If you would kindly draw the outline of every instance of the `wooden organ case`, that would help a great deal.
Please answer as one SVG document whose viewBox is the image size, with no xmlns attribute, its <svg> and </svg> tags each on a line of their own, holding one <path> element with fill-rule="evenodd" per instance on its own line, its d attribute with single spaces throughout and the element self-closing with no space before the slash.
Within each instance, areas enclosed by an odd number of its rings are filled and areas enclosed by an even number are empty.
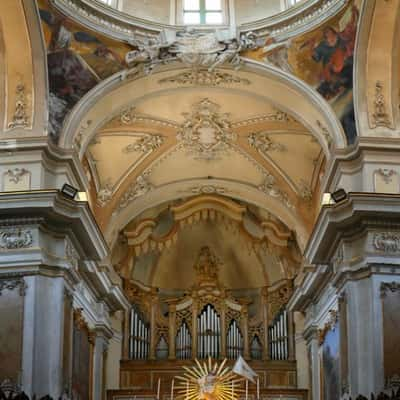
<svg viewBox="0 0 400 400">
<path fill-rule="evenodd" d="M 126 318 L 125 331 L 124 358 L 121 362 L 120 383 L 123 393 L 136 394 L 154 393 L 160 378 L 162 391 L 167 395 L 172 379 L 180 373 L 182 366 L 191 364 L 194 358 L 204 359 L 210 356 L 215 359 L 227 358 L 232 365 L 241 354 L 259 375 L 261 389 L 278 389 L 293 390 L 296 386 L 296 364 L 294 359 L 293 328 L 293 321 L 284 308 L 291 292 L 291 281 L 283 282 L 277 288 L 263 288 L 261 292 L 261 308 L 258 316 L 249 317 L 249 307 L 251 300 L 247 298 L 234 298 L 227 289 L 220 285 L 218 278 L 218 269 L 219 263 L 208 247 L 202 247 L 195 267 L 196 283 L 183 297 L 161 299 L 157 289 L 145 287 L 136 282 L 126 281 L 125 289 L 133 305 L 130 314 Z"/>
</svg>

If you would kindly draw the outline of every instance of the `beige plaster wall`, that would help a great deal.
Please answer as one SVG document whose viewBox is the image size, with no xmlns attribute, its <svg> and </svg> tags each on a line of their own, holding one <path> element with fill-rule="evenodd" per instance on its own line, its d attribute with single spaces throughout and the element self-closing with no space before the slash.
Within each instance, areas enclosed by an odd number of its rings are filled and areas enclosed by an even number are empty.
<svg viewBox="0 0 400 400">
<path fill-rule="evenodd" d="M 235 0 L 235 10 L 236 22 L 238 25 L 265 18 L 280 12 L 281 10 L 281 0 Z"/>
<path fill-rule="evenodd" d="M 120 10 L 134 16 L 139 18 L 148 19 L 156 22 L 169 24 L 170 20 L 170 0 L 120 0 L 119 6 Z"/>
</svg>

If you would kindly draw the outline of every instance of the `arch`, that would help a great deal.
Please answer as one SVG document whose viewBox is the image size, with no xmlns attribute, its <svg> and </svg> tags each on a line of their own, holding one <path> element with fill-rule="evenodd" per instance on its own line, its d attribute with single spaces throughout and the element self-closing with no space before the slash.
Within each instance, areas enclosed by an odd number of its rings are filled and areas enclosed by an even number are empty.
<svg viewBox="0 0 400 400">
<path fill-rule="evenodd" d="M 118 238 L 118 232 L 124 228 L 129 222 L 146 210 L 177 199 L 193 196 L 191 189 L 195 186 L 203 186 L 224 188 L 228 197 L 241 201 L 245 201 L 262 209 L 266 209 L 278 218 L 291 230 L 296 233 L 299 246 L 301 250 L 304 250 L 309 234 L 302 218 L 295 211 L 288 208 L 278 199 L 267 195 L 256 188 L 245 183 L 240 183 L 233 181 L 212 178 L 214 179 L 196 179 L 183 181 L 173 182 L 167 185 L 158 187 L 142 196 L 131 203 L 119 213 L 113 215 L 104 232 L 107 241 L 112 248 Z"/>
<path fill-rule="evenodd" d="M 270 65 L 251 60 L 245 59 L 242 69 L 234 73 L 238 76 L 249 79 L 251 83 L 240 88 L 243 93 L 257 95 L 298 120 L 314 135 L 323 148 L 327 158 L 330 158 L 329 140 L 331 140 L 336 148 L 342 148 L 346 146 L 346 139 L 341 125 L 328 103 L 314 90 L 299 79 Z M 131 73 L 127 71 L 120 72 L 107 79 L 86 94 L 76 105 L 65 122 L 59 141 L 59 145 L 64 148 L 71 148 L 74 142 L 74 138 L 79 134 L 83 136 L 80 157 L 84 154 L 87 145 L 99 127 L 112 117 L 116 115 L 129 106 L 134 106 L 136 101 L 146 95 L 159 92 L 160 88 L 158 81 L 169 76 L 171 72 L 177 73 L 187 70 L 178 62 L 161 68 L 149 75 L 138 74 L 135 79 L 128 79 Z M 183 87 L 174 84 L 165 85 L 166 89 L 172 90 Z M 233 89 L 228 85 L 220 87 L 228 91 Z M 97 122 L 88 126 L 84 123 L 88 120 Z"/>
</svg>

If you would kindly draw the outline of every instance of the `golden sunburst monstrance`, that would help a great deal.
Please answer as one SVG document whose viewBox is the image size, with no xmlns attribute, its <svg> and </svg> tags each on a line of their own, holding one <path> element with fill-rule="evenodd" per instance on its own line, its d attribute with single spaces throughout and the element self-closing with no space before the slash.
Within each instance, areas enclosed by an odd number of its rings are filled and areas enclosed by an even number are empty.
<svg viewBox="0 0 400 400">
<path fill-rule="evenodd" d="M 179 399 L 188 400 L 236 400 L 241 389 L 239 389 L 240 382 L 242 382 L 244 378 L 238 378 L 229 367 L 225 367 L 227 359 L 223 360 L 221 364 L 214 362 L 209 357 L 208 362 L 201 363 L 195 358 L 196 365 L 189 367 L 183 366 L 186 372 L 181 376 L 175 377 L 180 381 L 177 386 Z"/>
</svg>

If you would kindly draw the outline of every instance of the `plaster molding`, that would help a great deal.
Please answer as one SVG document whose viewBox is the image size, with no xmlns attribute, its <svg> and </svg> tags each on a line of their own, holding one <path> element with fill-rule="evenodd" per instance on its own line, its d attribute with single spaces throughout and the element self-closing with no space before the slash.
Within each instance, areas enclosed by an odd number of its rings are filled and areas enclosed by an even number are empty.
<svg viewBox="0 0 400 400">
<path fill-rule="evenodd" d="M 276 197 L 280 201 L 289 209 L 294 209 L 295 207 L 291 202 L 287 193 L 283 191 L 279 187 L 276 183 L 276 180 L 274 176 L 266 172 L 264 182 L 258 186 L 258 189 L 267 195 L 272 197 Z"/>
<path fill-rule="evenodd" d="M 279 142 L 275 142 L 269 135 L 268 132 L 258 132 L 249 134 L 247 138 L 248 144 L 262 154 L 272 151 L 283 152 L 287 152 L 287 147 Z"/>
<path fill-rule="evenodd" d="M 386 102 L 385 98 L 383 94 L 383 82 L 377 81 L 375 85 L 375 92 L 373 104 L 374 108 L 374 111 L 372 115 L 372 121 L 371 128 L 384 127 L 389 128 L 393 128 L 388 115 L 386 108 Z"/>
<path fill-rule="evenodd" d="M 30 174 L 30 173 L 31 172 L 24 168 L 14 167 L 16 168 L 5 170 L 7 171 L 3 174 L 6 176 L 7 176 L 9 181 L 14 183 L 17 184 L 18 184 L 25 175 Z"/>
<path fill-rule="evenodd" d="M 33 240 L 33 235 L 31 230 L 25 229 L 11 229 L 0 232 L 0 249 L 10 250 L 28 248 L 32 246 Z"/>
<path fill-rule="evenodd" d="M 400 233 L 388 232 L 384 232 L 382 233 L 375 233 L 373 239 L 373 244 L 375 249 L 382 252 L 387 253 L 396 253 L 400 252 Z"/>
<path fill-rule="evenodd" d="M 19 291 L 19 295 L 21 296 L 25 296 L 26 292 L 27 286 L 23 277 L 7 278 L 3 279 L 0 274 L 0 295 L 1 297 L 3 291 L 6 290 L 13 291 L 11 290 L 18 289 Z"/>
<path fill-rule="evenodd" d="M 209 161 L 213 161 L 219 158 L 225 151 L 236 139 L 236 134 L 232 131 L 229 119 L 229 114 L 220 112 L 221 106 L 205 98 L 192 105 L 192 112 L 183 114 L 185 120 L 177 134 L 177 140 L 183 144 L 187 151 L 187 155 L 193 155 L 196 159 Z"/>
<path fill-rule="evenodd" d="M 176 31 L 183 28 L 180 26 L 164 24 L 138 18 L 90 0 L 52 0 L 53 4 L 64 14 L 83 25 L 119 40 L 130 41 L 132 37 L 145 38 L 154 38 L 165 30 L 170 31 Z M 266 36 L 272 36 L 281 41 L 293 36 L 312 30 L 339 12 L 347 4 L 347 0 L 307 0 L 298 5 L 291 7 L 285 11 L 267 18 L 244 24 L 238 27 L 239 35 L 254 31 L 264 44 Z M 218 27 L 212 26 L 200 27 L 201 31 L 209 31 L 213 29 L 226 30 L 227 26 Z"/>
<path fill-rule="evenodd" d="M 278 85 L 294 91 L 298 97 L 302 97 L 304 102 L 308 104 L 312 111 L 308 118 L 303 114 L 299 114 L 291 104 L 281 104 L 275 100 L 266 96 L 266 100 L 270 101 L 278 108 L 286 113 L 290 112 L 318 141 L 321 145 L 327 158 L 331 158 L 328 142 L 328 138 L 324 136 L 315 121 L 320 120 L 325 126 L 336 148 L 342 148 L 345 144 L 345 137 L 342 126 L 331 108 L 323 98 L 305 83 L 277 68 L 253 60 L 245 59 L 240 75 L 244 72 L 258 75 L 267 80 L 272 80 Z M 71 147 L 75 136 L 83 120 L 94 115 L 95 111 L 106 98 L 119 91 L 122 86 L 134 86 L 139 81 L 150 78 L 142 74 L 137 75 L 134 80 L 125 80 L 127 72 L 122 71 L 101 82 L 90 91 L 76 104 L 66 120 L 58 142 L 61 147 Z M 89 143 L 91 138 L 99 127 L 104 125 L 110 119 L 107 117 L 91 126 L 86 134 L 88 138 L 84 143 Z M 160 67 L 152 76 L 152 80 L 155 74 L 162 73 L 165 77 L 165 72 L 173 70 L 182 70 L 182 63 Z M 253 85 L 247 85 L 239 89 L 245 94 L 260 95 L 254 93 Z M 80 156 L 84 155 L 85 147 L 80 150 Z M 166 91 L 158 91 L 159 95 Z M 149 96 L 153 91 L 144 95 Z M 116 107 L 123 107 L 122 103 Z M 226 89 L 233 90 L 231 87 Z M 135 99 L 132 103 L 139 100 Z"/>
<path fill-rule="evenodd" d="M 126 146 L 121 150 L 125 153 L 137 152 L 142 153 L 148 154 L 161 147 L 164 142 L 164 136 L 156 134 L 143 134 L 137 142 Z"/>
<path fill-rule="evenodd" d="M 186 85 L 191 86 L 214 86 L 212 87 L 237 84 L 248 85 L 250 84 L 250 80 L 236 76 L 227 72 L 216 70 L 210 71 L 206 69 L 191 69 L 190 71 L 184 72 L 179 73 L 162 79 L 157 82 L 163 84 L 169 83 L 170 84 Z"/>
<path fill-rule="evenodd" d="M 146 194 L 155 187 L 149 182 L 148 178 L 148 174 L 144 173 L 138 176 L 134 182 L 130 186 L 127 191 L 123 194 L 113 214 L 117 214 L 118 213 L 136 199 Z"/>
<path fill-rule="evenodd" d="M 391 282 L 381 282 L 380 288 L 380 292 L 381 298 L 387 297 L 386 296 L 388 291 L 392 292 L 392 293 L 396 292 L 400 292 L 400 282 L 396 282 L 395 281 Z"/>
<path fill-rule="evenodd" d="M 27 110 L 28 104 L 27 106 L 26 94 L 25 90 L 26 90 L 24 83 L 19 83 L 16 88 L 16 92 L 15 105 L 14 113 L 12 119 L 8 124 L 8 129 L 13 130 L 11 129 L 16 129 L 20 128 L 25 129 L 30 127 L 30 118 L 28 117 Z"/>
</svg>

